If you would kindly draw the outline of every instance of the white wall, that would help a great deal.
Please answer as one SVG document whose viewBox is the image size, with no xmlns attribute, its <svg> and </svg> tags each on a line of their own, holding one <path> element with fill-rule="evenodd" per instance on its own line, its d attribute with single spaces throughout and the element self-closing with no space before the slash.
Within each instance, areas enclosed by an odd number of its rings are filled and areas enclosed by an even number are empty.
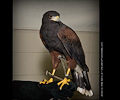
<svg viewBox="0 0 120 100">
<path fill-rule="evenodd" d="M 41 21 L 43 14 L 47 11 L 51 10 L 55 10 L 59 12 L 61 16 L 61 21 L 71 27 L 73 30 L 78 31 L 99 31 L 99 4 L 98 0 L 13 0 L 13 28 L 16 29 L 35 29 L 39 30 L 41 25 Z"/>
</svg>

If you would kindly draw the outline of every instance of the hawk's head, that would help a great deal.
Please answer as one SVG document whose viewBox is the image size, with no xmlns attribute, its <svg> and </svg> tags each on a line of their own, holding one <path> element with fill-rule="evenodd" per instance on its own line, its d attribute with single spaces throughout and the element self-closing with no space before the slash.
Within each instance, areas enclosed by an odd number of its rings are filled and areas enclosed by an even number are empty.
<svg viewBox="0 0 120 100">
<path fill-rule="evenodd" d="M 58 12 L 54 11 L 50 11 L 46 12 L 43 16 L 43 17 L 42 21 L 45 22 L 53 21 L 58 22 L 60 21 L 60 14 Z"/>
</svg>

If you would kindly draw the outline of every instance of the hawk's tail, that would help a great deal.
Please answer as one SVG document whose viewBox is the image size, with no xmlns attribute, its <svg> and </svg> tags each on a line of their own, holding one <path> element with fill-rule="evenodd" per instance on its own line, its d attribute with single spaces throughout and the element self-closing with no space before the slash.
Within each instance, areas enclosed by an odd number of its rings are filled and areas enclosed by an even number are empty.
<svg viewBox="0 0 120 100">
<path fill-rule="evenodd" d="M 75 69 L 70 71 L 72 72 L 71 73 L 73 78 L 73 83 L 74 81 L 77 86 L 77 91 L 78 91 L 82 94 L 86 94 L 84 95 L 88 96 L 86 95 L 91 96 L 93 95 L 93 90 L 92 92 L 91 86 L 89 80 L 88 75 L 86 71 L 82 71 L 78 65 L 77 65 Z"/>
</svg>

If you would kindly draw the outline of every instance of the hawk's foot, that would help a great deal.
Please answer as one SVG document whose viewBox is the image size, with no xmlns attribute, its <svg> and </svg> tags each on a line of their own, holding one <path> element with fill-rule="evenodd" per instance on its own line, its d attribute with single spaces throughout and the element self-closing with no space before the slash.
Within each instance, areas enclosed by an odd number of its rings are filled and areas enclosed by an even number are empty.
<svg viewBox="0 0 120 100">
<path fill-rule="evenodd" d="M 48 84 L 52 82 L 53 82 L 53 78 L 51 78 L 47 81 L 45 78 L 44 80 L 39 82 L 41 84 Z"/>
<path fill-rule="evenodd" d="M 47 82 L 46 84 L 48 84 L 52 82 L 53 82 L 53 78 L 50 78 Z"/>
<path fill-rule="evenodd" d="M 62 90 L 62 88 L 65 84 L 69 85 L 68 81 L 69 83 L 70 81 L 70 79 L 64 78 L 63 80 L 57 83 L 58 87 L 61 83 L 60 90 Z"/>
</svg>

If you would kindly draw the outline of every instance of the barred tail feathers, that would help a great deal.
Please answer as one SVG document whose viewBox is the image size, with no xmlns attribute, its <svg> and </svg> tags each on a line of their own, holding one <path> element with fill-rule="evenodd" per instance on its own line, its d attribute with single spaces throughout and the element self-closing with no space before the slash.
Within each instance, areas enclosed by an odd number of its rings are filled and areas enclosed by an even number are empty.
<svg viewBox="0 0 120 100">
<path fill-rule="evenodd" d="M 88 76 L 87 72 L 80 69 L 81 68 L 77 65 L 75 69 L 70 71 L 72 72 L 71 73 L 73 78 L 73 83 L 74 81 L 77 86 L 77 92 L 78 90 L 81 94 L 85 94 L 87 96 L 88 95 L 89 96 L 93 96 L 93 91 L 92 91 Z"/>
</svg>

